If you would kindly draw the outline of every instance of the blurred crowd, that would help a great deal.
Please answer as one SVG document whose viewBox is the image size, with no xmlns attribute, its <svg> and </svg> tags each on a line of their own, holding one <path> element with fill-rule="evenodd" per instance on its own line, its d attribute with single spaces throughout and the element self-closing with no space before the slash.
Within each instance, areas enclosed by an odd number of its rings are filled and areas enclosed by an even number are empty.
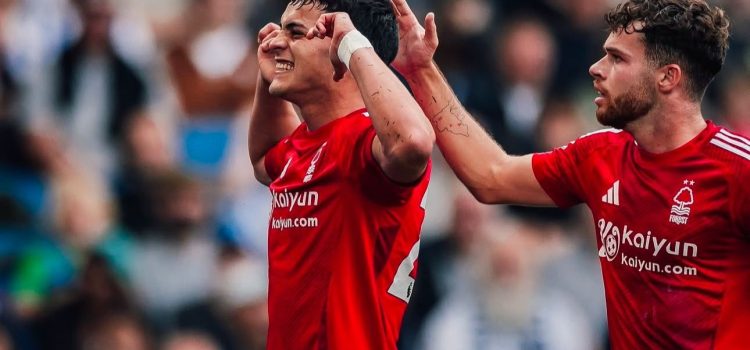
<svg viewBox="0 0 750 350">
<path fill-rule="evenodd" d="M 169 350 L 263 349 L 267 324 L 266 232 L 271 199 L 268 190 L 254 180 L 247 152 L 247 129 L 257 73 L 255 33 L 265 22 L 278 20 L 286 3 L 279 0 L 0 0 L 0 349 Z M 416 283 L 399 340 L 400 349 L 607 349 L 606 317 L 595 235 L 587 211 L 481 205 L 457 181 L 436 151 Z M 437 14 L 440 43 L 436 59 L 459 98 L 511 154 L 550 150 L 598 128 L 593 113 L 593 91 L 587 67 L 600 57 L 606 33 L 602 15 L 616 3 L 607 0 L 410 0 L 419 17 L 432 10 Z M 733 22 L 731 46 L 725 67 L 706 95 L 704 116 L 750 137 L 750 0 L 722 0 Z"/>
</svg>

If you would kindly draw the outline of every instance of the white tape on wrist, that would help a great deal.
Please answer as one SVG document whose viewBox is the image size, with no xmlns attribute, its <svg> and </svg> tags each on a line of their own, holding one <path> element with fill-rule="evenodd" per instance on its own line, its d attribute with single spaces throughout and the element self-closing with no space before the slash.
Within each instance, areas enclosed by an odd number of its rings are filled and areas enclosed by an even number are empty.
<svg viewBox="0 0 750 350">
<path fill-rule="evenodd" d="M 357 50 L 363 48 L 371 48 L 373 47 L 369 40 L 362 34 L 356 30 L 352 30 L 345 35 L 341 41 L 338 48 L 337 53 L 340 60 L 346 65 L 347 69 L 349 69 L 349 64 L 352 54 Z"/>
</svg>

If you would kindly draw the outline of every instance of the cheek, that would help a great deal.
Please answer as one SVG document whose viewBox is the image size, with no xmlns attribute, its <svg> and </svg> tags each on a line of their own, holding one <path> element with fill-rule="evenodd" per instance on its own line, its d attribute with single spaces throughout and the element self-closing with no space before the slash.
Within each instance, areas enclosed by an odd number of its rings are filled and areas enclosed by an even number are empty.
<svg viewBox="0 0 750 350">
<path fill-rule="evenodd" d="M 326 63 L 330 62 L 329 45 L 325 45 L 318 39 L 311 39 L 318 42 L 313 43 L 308 42 L 304 45 L 296 45 L 295 49 L 293 50 L 296 63 L 305 63 L 305 69 L 315 69 L 326 64 Z"/>
</svg>

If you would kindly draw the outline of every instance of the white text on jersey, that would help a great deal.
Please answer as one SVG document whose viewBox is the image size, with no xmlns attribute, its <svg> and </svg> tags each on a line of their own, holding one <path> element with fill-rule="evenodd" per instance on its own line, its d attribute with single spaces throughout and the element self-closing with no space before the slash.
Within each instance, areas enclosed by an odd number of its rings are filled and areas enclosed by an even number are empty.
<svg viewBox="0 0 750 350">
<path fill-rule="evenodd" d="M 291 192 L 283 191 L 285 192 L 278 192 L 272 191 L 272 209 L 281 208 L 288 208 L 290 212 L 296 207 L 317 206 L 319 201 L 319 195 L 317 191 Z"/>
</svg>

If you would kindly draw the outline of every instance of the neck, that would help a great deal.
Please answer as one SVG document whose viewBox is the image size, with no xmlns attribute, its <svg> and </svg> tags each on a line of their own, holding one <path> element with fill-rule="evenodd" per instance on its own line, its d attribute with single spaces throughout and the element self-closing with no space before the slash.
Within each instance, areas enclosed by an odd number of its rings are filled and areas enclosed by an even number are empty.
<svg viewBox="0 0 750 350">
<path fill-rule="evenodd" d="M 666 107 L 662 106 L 656 107 L 647 115 L 640 119 L 633 122 L 624 129 L 631 133 L 641 149 L 656 154 L 667 152 L 678 148 L 691 140 L 706 128 L 706 123 L 700 111 L 700 103 L 684 103 L 677 106 Z"/>
<path fill-rule="evenodd" d="M 309 130 L 315 130 L 328 123 L 347 115 L 351 112 L 365 107 L 364 102 L 355 83 L 353 86 L 345 85 L 331 89 L 319 94 L 310 94 L 310 98 L 297 104 L 299 107 L 302 118 L 307 125 Z"/>
</svg>

